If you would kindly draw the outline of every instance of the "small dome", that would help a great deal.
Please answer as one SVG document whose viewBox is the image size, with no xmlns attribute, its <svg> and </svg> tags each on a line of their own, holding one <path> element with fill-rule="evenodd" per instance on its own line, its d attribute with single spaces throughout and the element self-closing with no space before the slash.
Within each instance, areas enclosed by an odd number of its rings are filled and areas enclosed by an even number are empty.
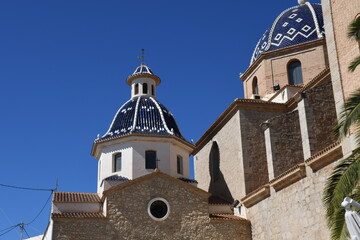
<svg viewBox="0 0 360 240">
<path fill-rule="evenodd" d="M 171 112 L 166 109 L 162 104 L 152 97 L 147 97 L 141 96 L 133 98 L 128 101 L 119 109 L 112 122 L 108 131 L 101 139 L 111 138 L 118 136 L 133 134 L 162 135 L 175 136 L 185 140 L 181 134 L 174 117 Z"/>
<path fill-rule="evenodd" d="M 143 63 L 141 65 L 136 68 L 132 75 L 129 76 L 126 81 L 130 86 L 132 81 L 133 80 L 140 77 L 147 77 L 151 78 L 155 81 L 156 85 L 159 85 L 161 81 L 159 77 L 155 75 L 149 67 Z"/>
<path fill-rule="evenodd" d="M 251 64 L 263 53 L 311 41 L 316 40 L 323 37 L 324 33 L 324 25 L 321 4 L 311 4 L 306 1 L 301 1 L 301 4 L 288 9 L 282 12 L 276 19 L 270 28 L 265 32 L 255 48 L 251 60 Z"/>
</svg>

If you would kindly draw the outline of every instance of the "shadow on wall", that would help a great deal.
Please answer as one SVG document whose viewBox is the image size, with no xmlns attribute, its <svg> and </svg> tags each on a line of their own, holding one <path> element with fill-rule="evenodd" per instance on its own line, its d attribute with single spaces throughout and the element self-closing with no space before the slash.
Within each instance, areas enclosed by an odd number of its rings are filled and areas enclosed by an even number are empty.
<svg viewBox="0 0 360 240">
<path fill-rule="evenodd" d="M 208 192 L 215 196 L 216 196 L 224 200 L 231 202 L 235 201 L 234 200 L 222 173 L 220 170 L 220 153 L 218 145 L 216 141 L 214 141 L 212 145 L 209 157 L 209 168 L 211 180 Z"/>
</svg>

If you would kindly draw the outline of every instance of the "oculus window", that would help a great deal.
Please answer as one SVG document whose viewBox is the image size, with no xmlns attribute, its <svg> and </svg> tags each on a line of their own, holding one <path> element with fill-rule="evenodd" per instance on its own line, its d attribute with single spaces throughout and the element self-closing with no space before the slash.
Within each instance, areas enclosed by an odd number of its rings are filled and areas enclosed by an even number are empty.
<svg viewBox="0 0 360 240">
<path fill-rule="evenodd" d="M 151 200 L 148 205 L 148 213 L 151 218 L 157 221 L 161 221 L 166 219 L 168 216 L 170 212 L 170 208 L 169 204 L 165 199 L 161 198 L 155 198 Z"/>
<path fill-rule="evenodd" d="M 148 169 L 155 169 L 156 167 L 156 151 L 150 150 L 149 150 L 145 152 L 145 168 Z"/>
<path fill-rule="evenodd" d="M 297 60 L 289 63 L 288 68 L 288 72 L 289 84 L 292 85 L 298 85 L 303 84 L 303 79 L 301 66 L 301 62 Z"/>
</svg>

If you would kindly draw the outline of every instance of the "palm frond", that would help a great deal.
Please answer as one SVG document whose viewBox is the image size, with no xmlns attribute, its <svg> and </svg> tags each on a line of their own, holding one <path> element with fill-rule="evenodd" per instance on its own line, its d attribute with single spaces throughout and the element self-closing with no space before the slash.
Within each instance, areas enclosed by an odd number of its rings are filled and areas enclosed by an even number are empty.
<svg viewBox="0 0 360 240">
<path fill-rule="evenodd" d="M 358 41 L 360 40 L 360 18 L 358 18 L 355 20 L 350 24 L 349 23 L 348 30 L 348 36 L 349 38 L 353 38 Z"/>
<path fill-rule="evenodd" d="M 357 67 L 360 63 L 360 56 L 357 56 L 350 64 L 348 68 L 348 69 L 350 72 L 354 72 Z"/>
<path fill-rule="evenodd" d="M 340 207 L 341 203 L 346 196 L 352 196 L 354 193 L 354 189 L 356 189 L 358 184 L 358 179 L 360 179 L 360 147 L 355 149 L 352 155 L 342 160 L 336 165 L 334 170 L 332 174 L 328 178 L 324 192 L 323 199 L 324 204 L 326 208 L 326 216 L 331 233 L 331 239 L 337 240 L 342 239 L 346 239 L 346 231 L 344 228 L 344 209 Z"/>
<path fill-rule="evenodd" d="M 335 136 L 336 136 L 341 140 L 346 136 L 349 134 L 350 127 L 355 124 L 355 126 L 360 124 L 360 89 L 357 89 L 347 100 L 344 105 L 344 110 L 340 113 L 338 122 L 334 129 Z"/>
</svg>

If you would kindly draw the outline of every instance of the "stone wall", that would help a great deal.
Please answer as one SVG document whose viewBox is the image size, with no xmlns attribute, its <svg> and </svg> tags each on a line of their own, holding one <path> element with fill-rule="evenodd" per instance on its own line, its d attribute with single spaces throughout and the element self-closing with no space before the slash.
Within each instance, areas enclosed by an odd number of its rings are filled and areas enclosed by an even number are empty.
<svg viewBox="0 0 360 240">
<path fill-rule="evenodd" d="M 312 155 L 322 150 L 335 142 L 335 139 L 332 133 L 336 122 L 336 113 L 331 80 L 321 85 L 313 88 L 305 92 L 305 108 L 309 134 L 310 151 Z"/>
<path fill-rule="evenodd" d="M 268 125 L 270 132 L 271 149 L 272 159 L 272 164 L 274 173 L 274 177 L 276 177 L 298 164 L 303 162 L 304 158 L 303 156 L 302 143 L 300 128 L 299 116 L 298 111 L 292 111 L 294 112 L 287 113 L 269 120 Z"/>
<path fill-rule="evenodd" d="M 266 152 L 265 143 L 265 139 L 263 131 L 260 125 L 266 120 L 274 117 L 280 113 L 267 112 L 263 111 L 244 110 L 240 110 L 241 141 L 242 145 L 242 160 L 244 175 L 245 186 L 246 190 L 246 194 L 250 193 L 263 185 L 269 182 L 269 177 L 268 172 Z M 244 196 L 239 196 L 239 198 L 243 197 Z M 235 159 L 235 163 L 237 162 Z"/>
<path fill-rule="evenodd" d="M 327 50 L 325 45 L 321 45 L 312 47 L 306 45 L 302 47 L 297 46 L 295 50 L 290 48 L 286 54 L 282 51 L 276 55 L 276 51 L 269 56 L 265 54 L 264 58 L 252 72 L 249 72 L 244 81 L 245 98 L 250 98 L 252 94 L 252 82 L 255 76 L 257 77 L 260 97 L 263 97 L 267 94 L 274 93 L 273 85 L 278 84 L 282 87 L 289 84 L 287 67 L 290 62 L 295 59 L 299 60 L 302 65 L 302 71 L 304 84 L 309 82 L 328 66 L 327 57 Z"/>
<path fill-rule="evenodd" d="M 303 239 L 326 240 L 330 239 L 330 234 L 326 224 L 325 215 L 325 211 L 322 205 L 322 194 L 326 180 L 332 170 L 334 163 L 314 173 L 311 169 L 307 169 L 308 176 L 297 182 L 277 192 L 272 189 L 271 196 L 265 199 L 253 206 L 247 209 L 247 217 L 251 220 L 252 226 L 252 235 L 254 240 L 284 240 Z"/>
<path fill-rule="evenodd" d="M 107 219 L 96 221 L 81 221 L 67 220 L 54 222 L 54 239 L 75 239 L 79 240 L 98 239 L 164 239 L 239 239 L 250 240 L 251 236 L 250 223 L 246 221 L 231 221 L 211 222 L 209 217 L 208 202 L 208 198 L 189 190 L 161 176 L 154 177 L 134 184 L 130 186 L 115 191 L 107 195 Z M 149 201 L 156 197 L 161 197 L 168 201 L 170 208 L 170 214 L 164 221 L 155 221 L 149 215 L 147 210 Z"/>
</svg>

